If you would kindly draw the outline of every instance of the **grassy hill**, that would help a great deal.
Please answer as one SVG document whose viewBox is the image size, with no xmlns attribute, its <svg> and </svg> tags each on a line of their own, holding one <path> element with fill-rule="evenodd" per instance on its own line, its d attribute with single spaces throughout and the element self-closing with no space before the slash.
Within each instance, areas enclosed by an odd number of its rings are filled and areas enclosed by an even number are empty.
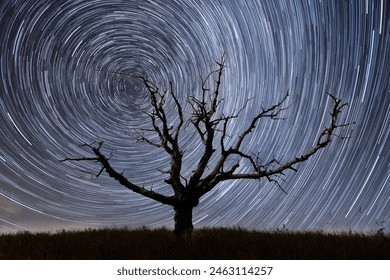
<svg viewBox="0 0 390 280">
<path fill-rule="evenodd" d="M 22 232 L 14 234 L 0 234 L 0 259 L 60 259 L 64 260 L 69 259 L 150 259 L 290 259 L 318 259 L 322 260 L 331 259 L 390 259 L 390 236 L 382 234 L 365 235 L 354 233 L 332 234 L 317 232 L 263 232 L 238 229 L 215 228 L 194 230 L 191 244 L 176 243 L 171 230 L 165 229 L 139 229 L 135 230 L 123 229 L 90 229 L 82 231 L 65 231 L 54 233 L 38 233 Z"/>
</svg>

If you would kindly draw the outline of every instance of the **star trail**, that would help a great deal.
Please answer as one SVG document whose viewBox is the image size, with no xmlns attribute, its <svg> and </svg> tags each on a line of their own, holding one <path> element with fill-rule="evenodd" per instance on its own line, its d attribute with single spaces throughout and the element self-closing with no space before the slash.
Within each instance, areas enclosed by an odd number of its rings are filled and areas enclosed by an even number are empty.
<svg viewBox="0 0 390 280">
<path fill-rule="evenodd" d="M 140 81 L 129 76 L 111 73 L 119 72 L 145 76 L 164 89 L 171 81 L 185 111 L 190 111 L 185 97 L 200 91 L 201 80 L 224 52 L 227 66 L 222 82 L 222 92 L 224 99 L 219 108 L 223 113 L 237 112 L 249 100 L 240 117 L 230 123 L 228 134 L 235 135 L 241 132 L 261 108 L 275 104 L 289 91 L 288 110 L 282 113 L 286 120 L 261 122 L 245 145 L 245 151 L 259 152 L 264 160 L 275 158 L 285 161 L 310 149 L 329 120 L 332 103 L 326 92 L 330 92 L 350 104 L 341 115 L 341 121 L 357 123 L 337 131 L 337 136 L 328 147 L 298 166 L 298 172 L 287 172 L 281 183 L 287 194 L 267 180 L 225 182 L 201 199 L 199 206 L 194 209 L 194 227 L 221 226 L 272 230 L 283 228 L 291 230 L 346 230 L 374 232 L 380 228 L 390 231 L 390 3 L 384 0 L 328 1 L 251 0 L 247 1 L 226 0 L 206 1 L 185 0 L 165 1 L 117 0 L 27 0 L 21 1 L 3 0 L 0 4 L 0 232 L 23 230 L 52 230 L 107 226 L 149 227 L 173 226 L 173 209 L 131 192 L 104 174 L 97 178 L 93 176 L 101 168 L 94 162 L 58 162 L 66 157 L 92 156 L 90 151 L 79 145 L 104 140 L 103 152 L 108 155 L 112 153 L 111 165 L 133 182 L 169 195 L 170 191 L 158 169 L 168 168 L 169 160 L 164 152 L 145 143 L 136 143 L 134 129 L 147 128 L 149 119 L 141 112 L 150 108 L 147 92 Z M 203 151 L 202 145 L 188 126 L 180 141 L 185 152 L 183 175 L 189 176 Z M 174 105 L 170 99 L 167 111 L 171 122 L 177 121 Z"/>
</svg>

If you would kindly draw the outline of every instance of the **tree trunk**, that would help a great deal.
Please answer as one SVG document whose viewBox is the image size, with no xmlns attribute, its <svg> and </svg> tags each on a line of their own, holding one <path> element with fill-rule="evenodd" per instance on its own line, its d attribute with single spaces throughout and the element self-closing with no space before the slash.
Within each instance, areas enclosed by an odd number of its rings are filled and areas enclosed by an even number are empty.
<svg viewBox="0 0 390 280">
<path fill-rule="evenodd" d="M 174 219 L 175 224 L 174 227 L 174 232 L 176 237 L 178 241 L 184 241 L 186 242 L 191 240 L 191 235 L 193 230 L 192 217 L 193 206 L 183 205 L 185 206 L 181 205 L 179 206 L 175 206 L 174 208 L 175 212 Z"/>
</svg>

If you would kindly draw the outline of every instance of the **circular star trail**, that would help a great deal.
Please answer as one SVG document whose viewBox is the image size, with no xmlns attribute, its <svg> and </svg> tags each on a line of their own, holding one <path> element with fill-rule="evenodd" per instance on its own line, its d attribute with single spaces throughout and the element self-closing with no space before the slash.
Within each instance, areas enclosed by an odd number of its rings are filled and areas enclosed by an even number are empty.
<svg viewBox="0 0 390 280">
<path fill-rule="evenodd" d="M 327 148 L 298 166 L 298 172 L 287 172 L 280 182 L 287 195 L 267 180 L 224 182 L 203 198 L 194 212 L 194 226 L 237 226 L 256 229 L 270 229 L 285 228 L 293 230 L 320 229 L 374 232 L 383 226 L 388 232 L 390 225 L 390 67 L 390 6 L 388 1 L 234 1 L 172 1 L 96 0 L 92 1 L 34 0 L 17 1 L 5 0 L 0 3 L 0 120 L 0 231 L 68 229 L 101 226 L 173 226 L 173 210 L 129 191 L 103 174 L 96 179 L 92 174 L 99 173 L 99 166 L 93 162 L 58 162 L 62 158 L 91 156 L 90 151 L 79 145 L 104 140 L 103 150 L 107 155 L 112 153 L 111 164 L 133 182 L 166 194 L 171 193 L 158 169 L 169 167 L 168 157 L 161 150 L 135 141 L 134 129 L 148 128 L 148 120 L 142 112 L 150 108 L 147 92 L 138 80 L 126 75 L 112 74 L 117 72 L 146 76 L 163 89 L 171 81 L 185 112 L 190 111 L 185 96 L 199 92 L 201 80 L 224 52 L 227 66 L 222 82 L 222 92 L 224 99 L 219 108 L 221 113 L 237 112 L 249 100 L 246 107 L 228 128 L 232 138 L 244 129 L 261 107 L 273 105 L 289 90 L 288 109 L 282 113 L 286 120 L 261 122 L 245 145 L 245 151 L 259 152 L 263 160 L 275 158 L 283 162 L 301 154 L 313 146 L 319 133 L 329 121 L 331 101 L 325 92 L 330 92 L 351 105 L 342 112 L 342 121 L 357 123 L 337 131 L 338 135 Z M 182 148 L 185 152 L 183 175 L 189 176 L 202 152 L 202 145 L 189 126 L 181 138 Z M 178 121 L 174 103 L 168 100 L 166 105 L 170 122 Z M 250 171 L 250 166 L 243 166 L 242 170 Z"/>
</svg>

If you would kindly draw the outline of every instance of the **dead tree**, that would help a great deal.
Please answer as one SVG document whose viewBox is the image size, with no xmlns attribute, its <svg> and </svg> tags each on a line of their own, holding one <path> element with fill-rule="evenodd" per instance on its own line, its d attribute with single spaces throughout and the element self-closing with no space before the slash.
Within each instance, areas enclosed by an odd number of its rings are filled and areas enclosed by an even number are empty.
<svg viewBox="0 0 390 280">
<path fill-rule="evenodd" d="M 318 151 L 326 147 L 335 135 L 335 130 L 351 124 L 345 123 L 338 123 L 342 109 L 349 105 L 333 95 L 328 93 L 333 102 L 333 106 L 330 113 L 331 120 L 328 126 L 319 134 L 315 145 L 304 154 L 293 157 L 281 164 L 276 158 L 262 164 L 259 156 L 243 152 L 243 142 L 252 132 L 261 120 L 266 119 L 276 120 L 281 119 L 281 112 L 287 109 L 285 102 L 289 95 L 288 91 L 279 102 L 268 108 L 262 108 L 246 127 L 234 137 L 227 134 L 229 122 L 238 117 L 247 104 L 236 114 L 225 115 L 216 111 L 223 100 L 220 87 L 225 66 L 224 57 L 217 64 L 217 69 L 211 71 L 202 82 L 201 92 L 199 96 L 189 96 L 187 101 L 192 111 L 187 118 L 170 82 L 168 90 L 161 90 L 151 81 L 144 77 L 139 77 L 145 86 L 150 98 L 151 111 L 145 113 L 150 120 L 150 131 L 157 134 L 159 141 L 155 142 L 146 136 L 143 130 L 138 130 L 138 140 L 164 150 L 170 156 L 170 169 L 162 172 L 169 176 L 164 181 L 172 190 L 172 195 L 167 196 L 145 187 L 137 185 L 128 180 L 122 173 L 117 172 L 110 163 L 109 158 L 101 152 L 102 142 L 91 144 L 82 144 L 93 152 L 93 157 L 67 158 L 60 161 L 95 161 L 102 166 L 98 176 L 104 171 L 111 177 L 130 190 L 160 203 L 172 206 L 175 212 L 174 217 L 174 233 L 180 239 L 190 239 L 193 229 L 192 216 L 193 210 L 199 203 L 200 198 L 212 190 L 221 182 L 231 180 L 248 179 L 257 180 L 264 178 L 274 183 L 283 191 L 278 179 L 288 170 L 297 171 L 296 165 L 307 160 Z M 198 139 L 203 145 L 203 153 L 193 170 L 192 174 L 188 179 L 182 176 L 183 151 L 180 146 L 179 141 L 183 128 L 187 124 L 195 129 Z M 173 100 L 178 118 L 177 124 L 173 126 L 168 123 L 166 102 L 169 97 Z M 250 165 L 253 171 L 248 173 L 238 172 L 241 161 Z M 208 166 L 213 155 L 217 160 L 213 167 Z M 233 145 L 226 147 L 226 137 L 233 141 Z M 233 163 L 228 163 L 228 159 L 234 159 Z"/>
</svg>

